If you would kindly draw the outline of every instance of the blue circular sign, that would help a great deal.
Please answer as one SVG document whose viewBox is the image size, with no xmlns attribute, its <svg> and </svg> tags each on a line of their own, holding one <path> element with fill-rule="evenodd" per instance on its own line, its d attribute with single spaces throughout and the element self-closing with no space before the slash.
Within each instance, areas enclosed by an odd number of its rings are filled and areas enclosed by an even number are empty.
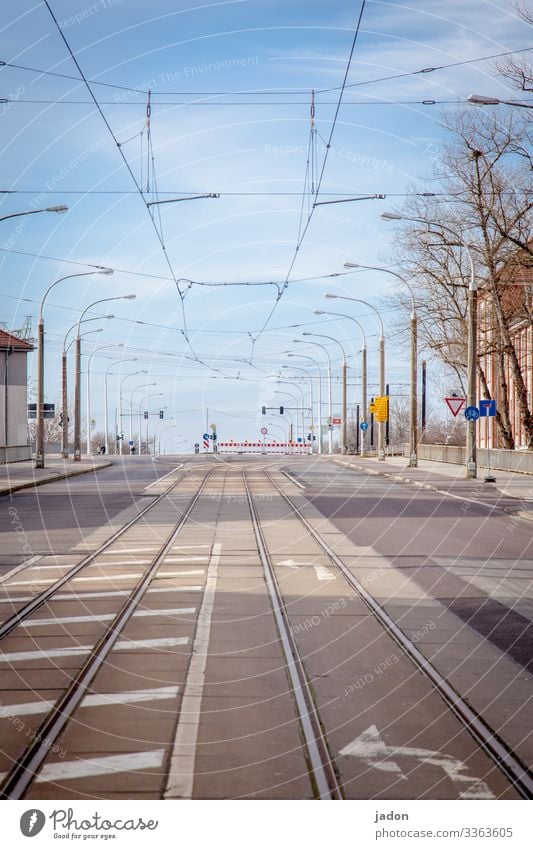
<svg viewBox="0 0 533 849">
<path fill-rule="evenodd" d="M 298 437 L 297 440 L 298 443 L 302 443 L 303 440 L 302 437 Z"/>
<path fill-rule="evenodd" d="M 210 438 L 210 434 L 206 433 L 203 434 L 203 439 L 206 440 Z"/>
<path fill-rule="evenodd" d="M 369 426 L 367 422 L 365 421 L 364 421 L 360 423 L 360 428 L 362 431 L 366 431 L 367 430 Z"/>
<path fill-rule="evenodd" d="M 476 421 L 480 416 L 480 412 L 478 408 L 474 406 L 470 406 L 465 409 L 464 414 L 465 418 L 470 421 Z"/>
<path fill-rule="evenodd" d="M 132 440 L 131 439 L 128 443 L 129 446 L 133 446 L 134 445 L 134 441 Z"/>
</svg>

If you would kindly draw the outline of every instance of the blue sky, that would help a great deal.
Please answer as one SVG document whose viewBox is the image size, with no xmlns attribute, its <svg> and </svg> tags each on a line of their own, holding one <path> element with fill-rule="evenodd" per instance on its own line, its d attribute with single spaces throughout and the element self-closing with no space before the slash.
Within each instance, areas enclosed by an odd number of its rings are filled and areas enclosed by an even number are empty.
<svg viewBox="0 0 533 849">
<path fill-rule="evenodd" d="M 291 343 L 305 328 L 341 339 L 354 366 L 360 342 L 352 322 L 313 316 L 313 309 L 326 308 L 323 294 L 329 290 L 376 302 L 390 285 L 385 276 L 368 273 L 324 281 L 320 276 L 340 272 L 346 259 L 374 265 L 388 262 L 392 236 L 378 213 L 402 205 L 402 195 L 428 173 L 445 137 L 440 122 L 443 107 L 457 110 L 470 92 L 510 96 L 488 61 L 380 82 L 369 81 L 527 47 L 530 35 L 508 2 L 419 0 L 415 2 L 367 2 L 349 76 L 321 186 L 322 201 L 338 195 L 386 193 L 387 199 L 317 207 L 280 302 L 254 349 L 255 368 L 234 360 L 251 357 L 251 334 L 261 328 L 274 304 L 276 286 L 191 287 L 184 302 L 190 345 L 184 340 L 181 306 L 169 268 L 145 206 L 103 120 L 83 83 L 38 72 L 79 75 L 45 3 L 22 0 L 3 12 L 1 59 L 36 70 L 2 67 L 2 96 L 12 101 L 2 106 L 0 188 L 19 192 L 3 195 L 1 214 L 60 203 L 70 206 L 67 215 L 42 214 L 2 222 L 0 320 L 15 329 L 29 314 L 36 318 L 39 298 L 53 279 L 101 264 L 118 270 L 112 277 L 82 277 L 57 285 L 46 308 L 46 401 L 58 401 L 60 341 L 81 310 L 96 299 L 135 292 L 138 299 L 111 305 L 117 319 L 91 324 L 104 330 L 84 339 L 84 352 L 109 344 L 92 358 L 92 416 L 103 426 L 103 371 L 120 356 L 139 359 L 122 367 L 122 373 L 147 368 L 177 426 L 168 436 L 180 433 L 190 445 L 202 435 L 208 405 L 222 439 L 254 439 L 262 423 L 258 408 L 275 400 L 272 375 L 284 361 L 288 347 L 320 357 L 319 351 Z M 208 282 L 284 282 L 297 240 L 310 126 L 310 91 L 316 90 L 317 159 L 322 162 L 360 6 L 359 2 L 304 0 L 240 0 L 218 3 L 129 0 L 50 0 L 51 8 L 86 77 L 93 81 L 95 94 L 138 182 L 147 189 L 146 88 L 152 88 L 151 133 L 159 198 L 218 192 L 221 197 L 159 206 L 166 250 L 176 277 Z M 343 303 L 365 326 L 369 339 L 370 380 L 376 380 L 376 323 L 365 307 Z M 399 349 L 389 357 L 388 378 L 395 392 L 406 382 L 406 363 Z M 326 341 L 336 364 L 341 356 L 337 345 Z"/>
</svg>

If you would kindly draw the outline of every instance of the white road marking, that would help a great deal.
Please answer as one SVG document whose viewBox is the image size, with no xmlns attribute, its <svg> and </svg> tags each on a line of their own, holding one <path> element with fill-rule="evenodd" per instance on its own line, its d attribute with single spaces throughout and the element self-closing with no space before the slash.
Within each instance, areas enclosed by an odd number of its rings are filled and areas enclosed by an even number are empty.
<svg viewBox="0 0 533 849">
<path fill-rule="evenodd" d="M 28 567 L 42 558 L 42 556 L 36 556 L 30 557 L 30 558 L 0 577 L 0 583 L 4 583 L 7 579 Z"/>
<path fill-rule="evenodd" d="M 197 622 L 197 627 L 181 704 L 179 718 L 173 745 L 166 788 L 164 794 L 164 798 L 192 798 L 195 762 L 202 698 L 209 647 L 211 624 L 214 607 L 219 564 L 222 546 L 218 543 L 213 546 L 213 551 L 207 573 L 205 590 Z"/>
<path fill-rule="evenodd" d="M 125 579 L 132 579 L 139 578 L 142 573 L 133 573 L 111 574 L 86 577 L 76 577 L 71 579 L 72 582 L 84 582 L 105 581 Z M 52 584 L 56 582 L 57 578 L 34 578 L 34 580 L 26 581 L 11 582 L 5 586 L 11 587 L 35 585 Z"/>
<path fill-rule="evenodd" d="M 83 655 L 87 654 L 92 650 L 93 646 L 77 646 L 69 648 L 68 647 L 44 650 L 11 652 L 9 653 L 0 653 L 0 663 L 45 659 L 56 657 L 66 657 Z M 148 640 L 126 640 L 118 641 L 112 650 L 116 651 L 146 648 L 147 649 L 170 648 L 175 646 L 186 645 L 189 641 L 189 637 L 182 637 L 178 638 L 164 638 Z"/>
<path fill-rule="evenodd" d="M 58 624 L 65 624 L 91 622 L 110 621 L 114 619 L 116 614 L 112 613 L 106 614 L 97 614 L 92 615 L 39 619 L 26 621 L 21 623 L 20 627 L 25 628 L 43 626 L 48 626 Z M 146 617 L 169 616 L 188 614 L 193 614 L 197 609 L 193 607 L 187 608 L 177 608 L 161 610 L 141 610 L 134 613 L 132 617 Z"/>
<path fill-rule="evenodd" d="M 482 780 L 463 774 L 468 768 L 464 762 L 452 756 L 436 751 L 412 747 L 388 746 L 382 738 L 376 726 L 372 725 L 352 742 L 339 751 L 340 755 L 357 757 L 362 759 L 368 765 L 382 771 L 394 773 L 406 781 L 407 779 L 397 762 L 391 758 L 411 757 L 442 769 L 457 786 L 457 790 L 460 798 L 483 799 L 491 799 L 495 798 L 488 786 Z"/>
<path fill-rule="evenodd" d="M 277 562 L 275 565 L 278 566 L 283 566 L 291 568 L 299 568 L 310 564 L 304 563 L 299 563 L 290 558 L 286 560 Z"/>
<path fill-rule="evenodd" d="M 130 590 L 118 590 L 116 591 L 88 592 L 70 593 L 57 594 L 53 596 L 53 601 L 57 601 L 61 600 L 72 601 L 78 600 L 83 601 L 87 599 L 115 597 L 122 597 L 130 595 Z M 204 588 L 200 585 L 193 585 L 189 586 L 172 586 L 161 588 L 149 588 L 146 593 L 186 592 L 199 592 Z M 0 604 L 5 604 L 26 603 L 34 600 L 34 596 L 28 596 L 24 597 L 6 598 L 0 600 Z"/>
<path fill-rule="evenodd" d="M 115 774 L 121 772 L 130 772 L 161 767 L 164 758 L 165 750 L 161 749 L 152 751 L 110 756 L 93 759 L 83 759 L 67 762 L 58 762 L 45 765 L 40 772 L 33 780 L 39 783 Z M 0 777 L 2 781 L 8 773 L 2 773 Z"/>
<path fill-rule="evenodd" d="M 192 544 L 186 545 L 180 544 L 176 544 L 171 547 L 171 550 L 186 549 L 206 548 L 210 548 L 211 547 L 207 544 Z"/>
<path fill-rule="evenodd" d="M 193 576 L 205 574 L 205 570 L 186 570 L 171 572 L 158 572 L 155 577 L 157 579 L 161 578 L 165 578 L 185 576 Z"/>
<path fill-rule="evenodd" d="M 182 556 L 178 556 L 174 557 L 172 556 L 164 557 L 163 560 L 164 563 L 181 563 L 186 562 L 186 563 L 202 561 L 204 562 L 209 560 L 209 557 L 207 555 L 197 556 L 186 555 Z"/>
<path fill-rule="evenodd" d="M 319 581 L 324 581 L 335 580 L 335 575 L 326 568 L 326 567 L 318 565 L 313 566 L 316 573 L 316 575 Z"/>
<path fill-rule="evenodd" d="M 288 472 L 283 470 L 280 472 L 286 477 L 295 485 L 301 489 L 305 489 L 305 485 L 300 482 L 292 475 Z"/>
<path fill-rule="evenodd" d="M 169 686 L 160 688 L 104 694 L 89 694 L 82 700 L 81 707 L 95 707 L 107 705 L 139 703 L 162 700 L 176 697 L 179 691 L 179 686 Z M 13 716 L 34 715 L 46 713 L 53 707 L 54 701 L 41 701 L 7 705 L 0 708 L 0 719 Z"/>
</svg>

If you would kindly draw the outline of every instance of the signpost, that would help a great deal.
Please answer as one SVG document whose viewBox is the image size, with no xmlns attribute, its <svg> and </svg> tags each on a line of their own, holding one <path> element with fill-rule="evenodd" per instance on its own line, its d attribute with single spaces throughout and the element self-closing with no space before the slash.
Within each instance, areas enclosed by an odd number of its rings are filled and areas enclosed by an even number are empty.
<svg viewBox="0 0 533 849">
<path fill-rule="evenodd" d="M 373 413 L 377 422 L 384 422 L 388 421 L 389 413 L 389 400 L 388 396 L 377 396 L 369 406 L 369 411 Z"/>
<path fill-rule="evenodd" d="M 262 435 L 266 435 L 268 433 L 268 429 L 266 427 L 262 427 L 261 429 L 261 433 Z"/>
</svg>

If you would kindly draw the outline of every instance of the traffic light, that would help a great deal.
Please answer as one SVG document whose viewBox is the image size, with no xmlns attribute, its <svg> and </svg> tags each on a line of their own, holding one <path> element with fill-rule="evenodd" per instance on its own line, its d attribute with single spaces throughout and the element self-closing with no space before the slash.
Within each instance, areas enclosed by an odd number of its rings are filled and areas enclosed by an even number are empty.
<svg viewBox="0 0 533 849">
<path fill-rule="evenodd" d="M 266 406 L 262 406 L 262 415 L 266 415 Z"/>
<path fill-rule="evenodd" d="M 308 433 L 307 437 L 307 441 L 311 442 L 312 440 L 312 434 L 310 433 Z"/>
<path fill-rule="evenodd" d="M 149 416 L 148 411 L 144 411 L 144 419 L 147 420 Z"/>
<path fill-rule="evenodd" d="M 162 419 L 164 418 L 164 412 L 165 411 L 161 410 L 159 412 L 159 418 Z"/>
<path fill-rule="evenodd" d="M 283 415 L 284 413 L 284 406 L 280 406 L 280 415 Z"/>
</svg>

